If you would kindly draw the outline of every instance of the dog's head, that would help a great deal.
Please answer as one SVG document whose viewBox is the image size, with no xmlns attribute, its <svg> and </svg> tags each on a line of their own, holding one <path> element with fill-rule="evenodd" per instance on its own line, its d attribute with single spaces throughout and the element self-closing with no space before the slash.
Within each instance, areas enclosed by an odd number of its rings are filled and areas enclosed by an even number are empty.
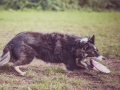
<svg viewBox="0 0 120 90">
<path fill-rule="evenodd" d="M 95 41 L 94 43 L 95 39 L 95 36 L 94 35 L 90 38 L 91 37 L 86 37 L 79 40 L 79 44 L 77 49 L 76 50 L 76 54 L 75 52 L 76 56 L 76 62 L 78 66 L 82 66 L 88 68 L 88 69 L 92 69 L 92 63 L 89 61 L 92 59 L 101 60 L 99 61 L 105 60 L 105 57 L 100 54 L 96 46 L 95 45 Z"/>
</svg>

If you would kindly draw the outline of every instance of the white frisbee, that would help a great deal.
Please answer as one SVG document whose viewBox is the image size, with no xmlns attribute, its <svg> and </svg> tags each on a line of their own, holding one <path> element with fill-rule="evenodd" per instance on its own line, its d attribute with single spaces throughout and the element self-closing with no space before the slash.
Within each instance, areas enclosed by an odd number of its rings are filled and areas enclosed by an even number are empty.
<svg viewBox="0 0 120 90">
<path fill-rule="evenodd" d="M 92 59 L 91 58 L 93 66 L 98 70 L 105 73 L 110 73 L 110 71 L 107 67 L 96 61 Z"/>
</svg>

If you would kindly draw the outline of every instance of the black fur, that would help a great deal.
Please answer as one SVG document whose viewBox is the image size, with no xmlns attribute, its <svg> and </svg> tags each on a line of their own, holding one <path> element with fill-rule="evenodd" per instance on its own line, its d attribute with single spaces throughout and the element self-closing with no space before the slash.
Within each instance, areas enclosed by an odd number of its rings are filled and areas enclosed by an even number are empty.
<svg viewBox="0 0 120 90">
<path fill-rule="evenodd" d="M 84 57 L 85 58 L 84 54 L 81 50 L 82 46 L 83 48 L 83 43 L 80 43 L 79 40 L 83 37 L 79 37 L 71 35 L 56 33 L 46 33 L 46 34 L 35 32 L 24 32 L 17 34 L 5 47 L 3 51 L 5 55 L 8 51 L 10 51 L 11 57 L 10 61 L 13 62 L 14 62 L 14 66 L 18 66 L 28 64 L 34 59 L 34 57 L 38 58 L 46 62 L 55 63 L 64 63 L 66 65 L 67 69 L 72 70 L 77 69 L 81 69 L 81 67 L 76 64 L 76 58 L 79 58 L 81 61 Z"/>
</svg>

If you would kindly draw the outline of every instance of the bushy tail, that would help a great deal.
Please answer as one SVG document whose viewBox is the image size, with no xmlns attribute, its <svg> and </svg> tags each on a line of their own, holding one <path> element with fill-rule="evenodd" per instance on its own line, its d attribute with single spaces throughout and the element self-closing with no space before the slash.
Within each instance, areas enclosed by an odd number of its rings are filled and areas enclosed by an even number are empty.
<svg viewBox="0 0 120 90">
<path fill-rule="evenodd" d="M 10 55 L 10 51 L 9 51 L 6 53 L 3 52 L 0 56 L 0 66 L 4 66 L 6 64 L 10 61 L 10 57 L 11 57 Z"/>
</svg>

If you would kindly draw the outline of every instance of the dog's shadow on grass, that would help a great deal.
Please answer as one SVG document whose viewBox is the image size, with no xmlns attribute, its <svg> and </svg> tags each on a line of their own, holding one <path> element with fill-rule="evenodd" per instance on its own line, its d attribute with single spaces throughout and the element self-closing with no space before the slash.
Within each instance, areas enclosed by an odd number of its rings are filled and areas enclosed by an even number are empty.
<svg viewBox="0 0 120 90">
<path fill-rule="evenodd" d="M 6 66 L 1 66 L 0 69 L 0 73 L 7 72 L 9 72 L 11 67 L 8 65 L 4 65 Z"/>
<path fill-rule="evenodd" d="M 30 69 L 36 73 L 40 72 L 47 75 L 47 74 L 60 73 L 61 73 L 68 76 L 68 77 L 72 77 L 73 75 L 76 76 L 90 77 L 95 77 L 93 78 L 98 77 L 96 76 L 100 73 L 90 72 L 84 69 L 73 71 L 71 71 L 67 70 L 67 71 L 61 68 L 57 67 L 58 68 L 50 68 L 46 69 L 46 68 L 42 70 L 41 70 L 34 68 Z M 14 69 L 11 65 L 7 64 L 7 65 L 0 67 L 0 74 L 5 73 L 9 74 L 13 74 L 17 76 L 19 76 L 19 75 Z"/>
<path fill-rule="evenodd" d="M 66 74 L 68 74 L 66 75 L 71 77 L 74 76 L 86 77 L 93 78 L 93 79 L 98 77 L 100 73 L 101 76 L 102 74 L 103 73 L 92 71 L 90 71 L 85 69 L 81 70 L 83 69 L 79 70 L 63 73 Z"/>
<path fill-rule="evenodd" d="M 2 66 L 0 68 L 0 74 L 3 73 L 14 73 L 15 71 L 11 65 L 7 64 L 8 65 Z"/>
</svg>

